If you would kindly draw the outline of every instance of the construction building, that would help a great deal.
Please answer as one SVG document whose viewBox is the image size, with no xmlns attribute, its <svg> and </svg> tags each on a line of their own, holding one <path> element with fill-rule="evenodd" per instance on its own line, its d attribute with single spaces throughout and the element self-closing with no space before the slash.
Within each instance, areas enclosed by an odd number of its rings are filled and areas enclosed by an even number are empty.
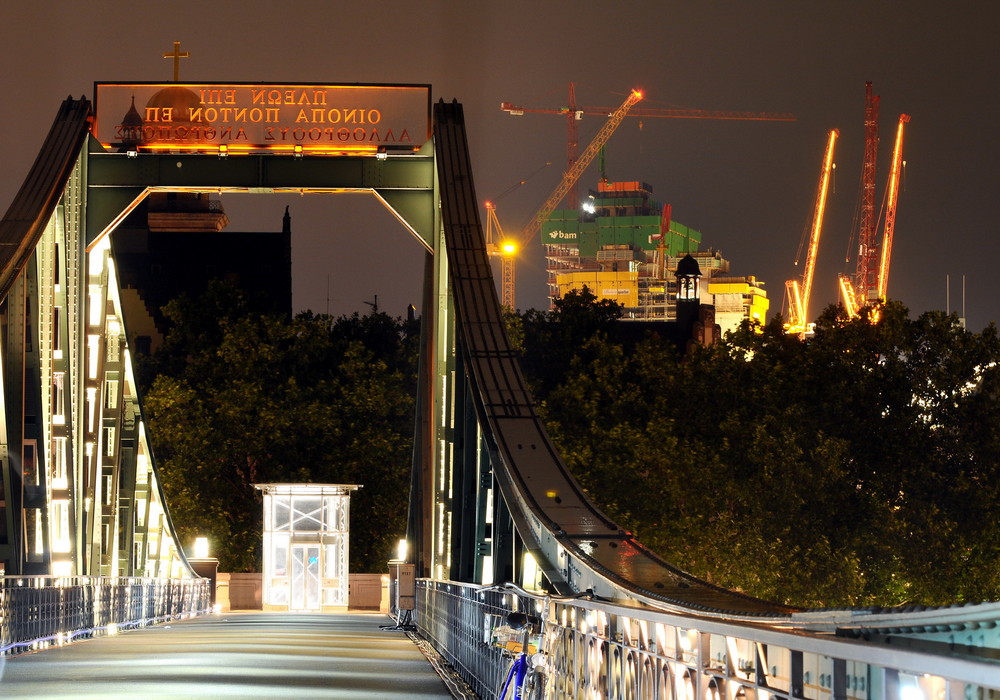
<svg viewBox="0 0 1000 700">
<path fill-rule="evenodd" d="M 696 260 L 707 283 L 702 283 L 701 302 L 716 307 L 716 322 L 724 332 L 735 329 L 744 318 L 764 322 L 769 302 L 762 282 L 751 276 L 742 277 L 730 276 L 729 262 L 715 249 L 699 250 L 702 237 L 700 232 L 671 220 L 670 207 L 654 200 L 651 186 L 641 182 L 610 182 L 602 181 L 583 203 L 581 210 L 554 210 L 541 225 L 541 238 L 547 266 L 550 299 L 556 299 L 571 290 L 587 288 L 600 299 L 610 299 L 624 306 L 623 320 L 676 320 L 676 271 L 679 263 L 687 254 Z"/>
</svg>

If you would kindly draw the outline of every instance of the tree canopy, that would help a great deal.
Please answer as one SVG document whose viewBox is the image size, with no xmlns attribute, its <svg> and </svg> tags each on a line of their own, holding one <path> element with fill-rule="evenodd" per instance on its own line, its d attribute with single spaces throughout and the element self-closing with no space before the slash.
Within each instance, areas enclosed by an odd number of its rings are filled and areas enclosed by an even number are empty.
<svg viewBox="0 0 1000 700">
<path fill-rule="evenodd" d="M 803 606 L 937 604 L 1000 599 L 1000 388 L 1000 339 L 993 325 L 978 334 L 961 329 L 955 317 L 930 311 L 915 318 L 899 303 L 888 303 L 851 320 L 833 306 L 818 318 L 814 335 L 804 341 L 783 331 L 780 317 L 764 327 L 746 325 L 716 344 L 683 356 L 656 328 L 619 321 L 620 308 L 585 291 L 568 295 L 552 311 L 509 314 L 506 320 L 549 431 L 568 466 L 600 508 L 663 558 L 699 577 L 767 599 Z M 169 505 L 183 543 L 206 533 L 215 541 L 224 570 L 255 570 L 259 556 L 261 506 L 253 482 L 303 481 L 363 484 L 352 500 L 352 570 L 382 571 L 396 537 L 405 530 L 418 344 L 414 326 L 378 313 L 335 318 L 306 313 L 289 320 L 252 313 L 234 290 L 217 284 L 201 299 L 180 298 L 166 310 L 174 326 L 161 352 L 140 368 L 147 385 L 144 405 Z"/>
<path fill-rule="evenodd" d="M 382 571 L 405 524 L 409 482 L 414 400 L 415 338 L 405 323 L 380 313 L 333 318 L 305 313 L 290 320 L 245 312 L 238 291 L 216 284 L 203 299 L 182 298 L 170 304 L 166 314 L 175 324 L 163 348 L 143 370 L 153 380 L 143 402 L 169 506 L 182 543 L 204 534 L 212 540 L 224 571 L 259 571 L 262 507 L 255 483 L 282 482 L 346 483 L 363 485 L 352 497 L 352 571 Z"/>
<path fill-rule="evenodd" d="M 993 326 L 978 334 L 959 328 L 956 317 L 930 312 L 911 320 L 905 307 L 892 302 L 878 309 L 878 320 L 845 318 L 835 307 L 820 316 L 815 335 L 805 342 L 783 332 L 779 318 L 765 328 L 744 328 L 718 344 L 681 359 L 669 344 L 652 335 L 633 349 L 598 332 L 565 354 L 569 369 L 564 381 L 548 392 L 544 381 L 536 381 L 549 429 L 567 463 L 596 503 L 655 552 L 697 576 L 765 598 L 807 606 L 920 603 L 938 604 L 1000 598 L 1000 472 L 1000 404 L 1000 342 Z"/>
</svg>

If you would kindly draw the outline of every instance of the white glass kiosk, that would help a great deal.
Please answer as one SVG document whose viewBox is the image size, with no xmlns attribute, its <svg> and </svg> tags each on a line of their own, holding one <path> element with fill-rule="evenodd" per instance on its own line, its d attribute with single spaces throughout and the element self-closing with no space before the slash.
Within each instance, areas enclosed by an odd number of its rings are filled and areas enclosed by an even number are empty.
<svg viewBox="0 0 1000 700">
<path fill-rule="evenodd" d="M 280 484 L 254 484 L 263 494 L 263 540 L 262 603 L 264 611 L 301 611 L 328 612 L 343 611 L 348 608 L 349 505 L 351 492 L 358 489 L 360 485 L 324 484 Z"/>
</svg>

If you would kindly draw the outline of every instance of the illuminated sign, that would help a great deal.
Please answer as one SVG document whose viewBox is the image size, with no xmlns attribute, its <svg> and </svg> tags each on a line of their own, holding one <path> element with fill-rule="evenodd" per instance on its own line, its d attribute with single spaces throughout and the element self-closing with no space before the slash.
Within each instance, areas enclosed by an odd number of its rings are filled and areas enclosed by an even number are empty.
<svg viewBox="0 0 1000 700">
<path fill-rule="evenodd" d="M 227 153 L 276 151 L 327 154 L 367 154 L 383 151 L 414 151 L 430 140 L 430 85 L 346 85 L 284 84 L 99 83 L 95 85 L 96 119 L 92 132 L 106 149 L 120 151 L 185 151 Z"/>
</svg>

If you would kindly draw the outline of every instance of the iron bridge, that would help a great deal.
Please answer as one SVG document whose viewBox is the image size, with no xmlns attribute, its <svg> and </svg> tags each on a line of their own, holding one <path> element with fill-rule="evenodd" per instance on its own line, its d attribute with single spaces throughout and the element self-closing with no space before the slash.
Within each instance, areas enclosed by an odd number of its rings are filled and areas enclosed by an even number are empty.
<svg viewBox="0 0 1000 700">
<path fill-rule="evenodd" d="M 462 104 L 434 103 L 430 141 L 408 152 L 317 154 L 294 152 L 236 154 L 105 149 L 94 135 L 92 102 L 83 97 L 64 101 L 23 185 L 0 225 L 0 499 L 0 652 L 5 653 L 209 611 L 207 581 L 196 577 L 175 535 L 136 392 L 128 333 L 109 239 L 123 218 L 153 192 L 367 192 L 383 203 L 425 249 L 422 341 L 409 542 L 418 582 L 412 620 L 418 631 L 477 694 L 489 698 L 509 657 L 494 638 L 506 612 L 520 609 L 541 618 L 539 698 L 669 698 L 677 700 L 789 699 L 944 700 L 991 697 L 1000 690 L 1000 607 L 997 603 L 939 608 L 802 610 L 763 601 L 698 580 L 655 555 L 591 504 L 548 439 L 509 343 L 483 238 Z M 483 588 L 484 579 L 505 584 Z"/>
</svg>

